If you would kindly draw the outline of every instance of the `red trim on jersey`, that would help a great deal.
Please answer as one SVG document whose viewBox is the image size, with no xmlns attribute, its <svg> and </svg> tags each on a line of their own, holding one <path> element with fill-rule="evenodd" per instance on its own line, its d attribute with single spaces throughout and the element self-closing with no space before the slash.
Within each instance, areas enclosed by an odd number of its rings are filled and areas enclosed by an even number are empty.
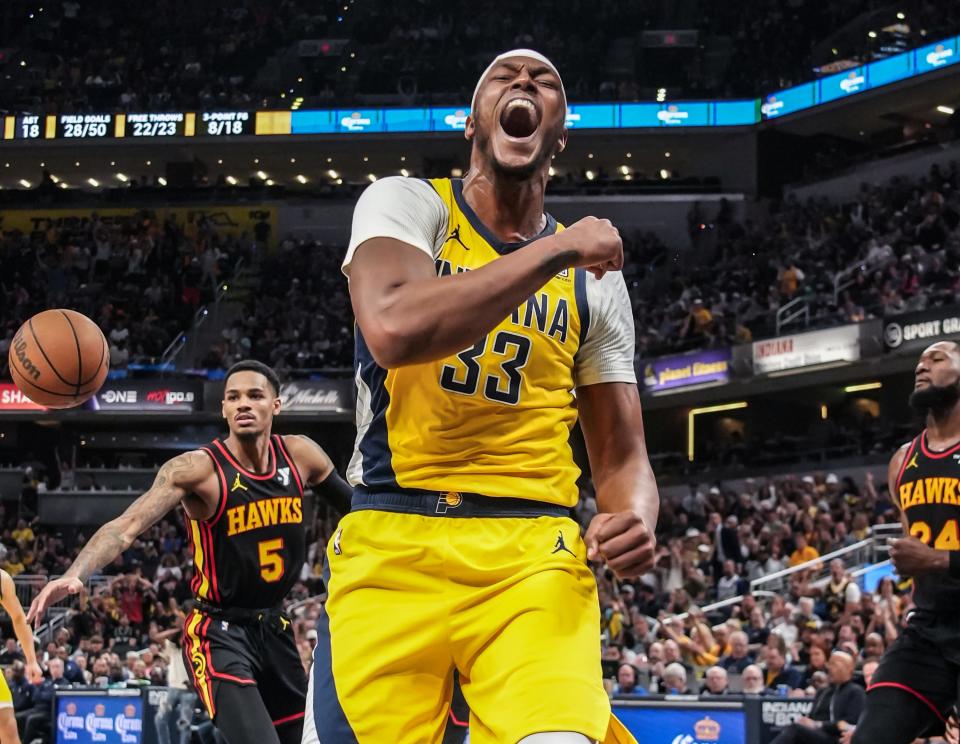
<svg viewBox="0 0 960 744">
<path fill-rule="evenodd" d="M 201 447 L 201 449 L 209 455 L 215 466 L 219 476 L 220 488 L 220 493 L 217 506 L 213 516 L 207 520 L 203 520 L 204 523 L 216 524 L 225 509 L 228 493 L 228 489 L 225 475 L 219 462 L 212 451 L 209 447 Z"/>
<path fill-rule="evenodd" d="M 894 682 L 878 682 L 867 688 L 867 693 L 879 687 L 887 687 L 902 690 L 916 697 L 931 709 L 941 722 L 946 723 L 946 720 L 936 706 L 928 699 L 923 695 L 915 690 L 903 684 Z"/>
<path fill-rule="evenodd" d="M 212 677 L 242 685 L 252 685 L 256 684 L 255 680 L 251 679 L 240 678 L 229 674 L 218 672 L 213 667 L 209 640 L 206 639 L 208 629 L 212 620 L 209 616 L 200 631 L 204 639 L 203 644 L 203 650 L 207 660 L 207 667 Z"/>
<path fill-rule="evenodd" d="M 303 496 L 304 490 L 302 481 L 297 467 L 289 453 L 280 435 L 275 435 L 277 440 L 277 444 L 284 458 L 291 469 L 298 486 L 301 498 Z"/>
<path fill-rule="evenodd" d="M 200 523 L 199 528 L 201 538 L 206 537 L 205 543 L 207 547 L 204 549 L 205 557 L 205 564 L 207 567 L 207 577 L 212 593 L 212 599 L 218 603 L 221 599 L 217 577 L 214 549 L 214 542 L 212 530 L 209 524 Z"/>
<path fill-rule="evenodd" d="M 904 473 L 910 462 L 911 456 L 915 453 L 917 444 L 918 438 L 914 438 L 900 467 L 899 473 L 896 480 L 897 494 L 890 494 L 891 499 L 899 501 L 899 490 Z"/>
<path fill-rule="evenodd" d="M 305 712 L 300 712 L 282 718 L 277 720 L 272 721 L 273 725 L 276 727 L 292 721 L 297 720 L 305 716 Z"/>
<path fill-rule="evenodd" d="M 467 721 L 462 721 L 458 719 L 451 708 L 449 711 L 449 717 L 453 724 L 460 727 L 467 727 L 469 722 Z"/>
<path fill-rule="evenodd" d="M 277 459 L 272 437 L 268 441 L 272 463 L 272 467 L 269 473 L 265 474 L 259 474 L 253 473 L 242 466 L 230 452 L 228 448 L 219 440 L 214 440 L 213 444 L 217 446 L 218 448 L 236 469 L 242 474 L 252 479 L 261 481 L 270 479 L 274 477 L 276 473 Z"/>
<path fill-rule="evenodd" d="M 941 452 L 934 452 L 928 449 L 926 445 L 926 429 L 920 434 L 920 440 L 921 448 L 925 456 L 934 459 L 940 459 L 948 456 L 960 449 L 960 442 Z"/>
</svg>

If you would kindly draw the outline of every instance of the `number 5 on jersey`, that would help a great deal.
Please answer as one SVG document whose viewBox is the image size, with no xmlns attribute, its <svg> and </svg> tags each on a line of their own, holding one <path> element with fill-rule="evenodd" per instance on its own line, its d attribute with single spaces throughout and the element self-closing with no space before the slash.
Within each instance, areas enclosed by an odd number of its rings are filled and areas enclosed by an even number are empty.
<svg viewBox="0 0 960 744">
<path fill-rule="evenodd" d="M 274 539 L 261 541 L 258 544 L 258 548 L 260 568 L 260 575 L 267 582 L 272 583 L 278 581 L 283 577 L 285 564 L 283 557 L 280 552 L 283 550 L 284 544 L 282 537 Z"/>
</svg>

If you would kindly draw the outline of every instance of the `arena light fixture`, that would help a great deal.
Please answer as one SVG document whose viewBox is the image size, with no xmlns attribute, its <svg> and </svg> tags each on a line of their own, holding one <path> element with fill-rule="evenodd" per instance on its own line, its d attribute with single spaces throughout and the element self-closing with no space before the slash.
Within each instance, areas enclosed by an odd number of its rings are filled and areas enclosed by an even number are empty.
<svg viewBox="0 0 960 744">
<path fill-rule="evenodd" d="M 826 404 L 821 404 L 820 409 L 821 420 L 828 420 L 828 408 Z"/>
<path fill-rule="evenodd" d="M 152 161 L 150 160 L 145 161 L 145 163 L 147 166 L 151 166 L 152 165 Z"/>
<path fill-rule="evenodd" d="M 290 163 L 292 164 L 296 162 L 296 158 L 295 157 L 291 157 L 290 159 Z"/>
<path fill-rule="evenodd" d="M 158 184 L 162 186 L 166 186 L 167 184 L 167 180 L 163 177 L 162 176 L 157 179 Z"/>
<path fill-rule="evenodd" d="M 272 179 L 268 179 L 265 181 L 265 185 L 269 186 L 273 186 L 276 184 L 275 183 Z"/>
<path fill-rule="evenodd" d="M 688 413 L 688 427 L 687 438 L 688 460 L 694 462 L 695 444 L 695 421 L 697 416 L 706 414 L 722 412 L 747 408 L 749 404 L 745 401 L 736 402 L 698 408 L 692 408 Z"/>
<path fill-rule="evenodd" d="M 905 20 L 906 16 L 905 13 L 901 12 L 898 12 L 897 14 L 897 18 L 900 20 Z"/>
<path fill-rule="evenodd" d="M 231 175 L 227 175 L 225 178 L 226 182 L 231 185 L 235 185 L 238 183 L 236 178 Z"/>
<path fill-rule="evenodd" d="M 630 170 L 628 166 L 626 165 L 621 165 L 619 169 L 621 174 L 625 176 L 630 174 Z"/>
<path fill-rule="evenodd" d="M 55 184 L 59 184 L 61 179 L 58 176 L 54 174 L 50 174 L 51 181 Z"/>
<path fill-rule="evenodd" d="M 451 176 L 455 178 L 460 178 L 464 175 L 462 169 L 458 167 L 451 168 Z"/>
<path fill-rule="evenodd" d="M 877 381 L 867 383 L 857 384 L 847 386 L 843 389 L 845 393 L 850 393 L 868 391 L 882 388 L 882 382 Z"/>
<path fill-rule="evenodd" d="M 327 174 L 330 178 L 335 180 L 339 178 L 339 175 L 337 171 L 333 169 L 328 169 Z"/>
<path fill-rule="evenodd" d="M 223 164 L 223 160 L 222 159 L 218 159 L 217 163 L 221 165 Z"/>
<path fill-rule="evenodd" d="M 32 183 L 29 181 L 25 179 L 21 179 L 17 182 L 26 189 L 30 189 L 32 187 Z"/>
<path fill-rule="evenodd" d="M 258 170 L 255 175 L 262 180 L 266 181 L 268 178 L 267 174 L 262 170 Z"/>
<path fill-rule="evenodd" d="M 309 181 L 308 180 L 303 174 L 298 174 L 296 177 L 297 182 L 301 184 L 305 184 Z"/>
<path fill-rule="evenodd" d="M 404 168 L 400 168 L 400 173 L 403 177 L 407 177 L 410 175 L 408 170 Z"/>
<path fill-rule="evenodd" d="M 585 175 L 588 181 L 593 181 L 595 177 L 594 171 L 590 170 L 585 171 Z"/>
<path fill-rule="evenodd" d="M 877 37 L 877 32 L 872 30 L 868 32 L 868 37 L 872 39 L 878 38 Z"/>
<path fill-rule="evenodd" d="M 58 184 L 58 185 L 61 189 L 65 189 L 69 188 L 68 184 L 64 181 L 61 180 Z"/>
<path fill-rule="evenodd" d="M 556 175 L 556 171 L 554 167 L 550 165 L 548 172 L 548 176 L 552 177 Z"/>
<path fill-rule="evenodd" d="M 91 177 L 87 179 L 87 183 L 91 186 L 95 188 L 99 187 L 100 185 L 99 181 L 96 179 Z"/>
<path fill-rule="evenodd" d="M 376 175 L 372 173 L 368 173 L 367 176 L 367 180 L 371 182 L 372 183 L 376 181 L 377 180 L 377 176 Z"/>
<path fill-rule="evenodd" d="M 670 177 L 670 171 L 666 169 L 662 169 L 658 172 L 662 180 L 668 180 Z"/>
<path fill-rule="evenodd" d="M 664 157 L 666 158 L 670 158 L 671 156 L 671 152 L 669 151 L 665 151 L 664 153 Z"/>
<path fill-rule="evenodd" d="M 954 108 L 946 105 L 940 105 L 935 109 L 939 112 L 945 114 L 949 116 L 954 114 L 955 110 Z"/>
<path fill-rule="evenodd" d="M 123 183 L 128 183 L 129 179 L 127 175 L 121 172 L 119 172 L 115 174 L 116 178 Z"/>
</svg>

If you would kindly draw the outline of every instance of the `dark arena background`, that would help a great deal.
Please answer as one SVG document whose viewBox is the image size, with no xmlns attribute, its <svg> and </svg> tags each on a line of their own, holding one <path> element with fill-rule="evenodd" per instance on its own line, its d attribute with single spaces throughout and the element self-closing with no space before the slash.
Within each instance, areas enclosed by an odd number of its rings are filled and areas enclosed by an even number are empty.
<svg viewBox="0 0 960 744">
<path fill-rule="evenodd" d="M 493 56 L 509 48 L 530 46 L 554 60 L 567 87 L 569 144 L 550 169 L 546 208 L 566 225 L 588 214 L 611 219 L 623 237 L 647 445 L 661 496 L 656 566 L 638 580 L 620 581 L 598 561 L 603 678 L 615 711 L 642 744 L 764 744 L 811 713 L 833 649 L 851 654 L 857 684 L 901 632 L 912 603 L 911 581 L 896 574 L 887 551 L 902 528 L 887 485 L 887 462 L 924 424 L 908 405 L 919 355 L 930 343 L 960 338 L 960 4 L 928 1 L 816 0 L 537 0 L 531 3 L 328 1 L 4 0 L 0 9 L 0 556 L 25 609 L 50 577 L 61 575 L 92 533 L 149 487 L 161 462 L 222 435 L 223 372 L 234 362 L 251 357 L 272 365 L 283 381 L 276 432 L 310 435 L 344 473 L 355 443 L 354 322 L 346 279 L 340 271 L 357 196 L 378 178 L 464 177 L 470 152 L 463 133 L 474 83 Z M 22 656 L 6 616 L 1 656 L 23 742 L 212 742 L 215 735 L 199 701 L 188 693 L 178 634 L 192 603 L 193 562 L 179 509 L 153 527 L 77 595 L 57 603 L 37 630 L 43 685 L 23 681 Z M 53 412 L 31 402 L 12 383 L 6 356 L 21 323 L 46 308 L 72 308 L 94 320 L 108 339 L 112 369 L 101 391 L 79 408 Z M 337 517 L 322 499 L 306 500 L 309 556 L 287 603 L 304 665 L 309 668 L 324 592 L 321 561 Z M 582 435 L 574 430 L 574 451 L 583 470 L 577 516 L 585 527 L 597 509 Z M 455 700 L 446 741 L 468 739 L 466 708 Z"/>
</svg>

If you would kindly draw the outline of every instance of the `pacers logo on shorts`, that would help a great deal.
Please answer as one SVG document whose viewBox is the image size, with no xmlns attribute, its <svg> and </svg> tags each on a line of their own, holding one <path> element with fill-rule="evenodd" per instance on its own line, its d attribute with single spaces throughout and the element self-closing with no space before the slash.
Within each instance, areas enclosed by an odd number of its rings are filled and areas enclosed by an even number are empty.
<svg viewBox="0 0 960 744">
<path fill-rule="evenodd" d="M 445 514 L 448 510 L 458 508 L 462 502 L 462 497 L 460 493 L 451 491 L 439 495 L 436 508 L 436 514 Z"/>
</svg>

